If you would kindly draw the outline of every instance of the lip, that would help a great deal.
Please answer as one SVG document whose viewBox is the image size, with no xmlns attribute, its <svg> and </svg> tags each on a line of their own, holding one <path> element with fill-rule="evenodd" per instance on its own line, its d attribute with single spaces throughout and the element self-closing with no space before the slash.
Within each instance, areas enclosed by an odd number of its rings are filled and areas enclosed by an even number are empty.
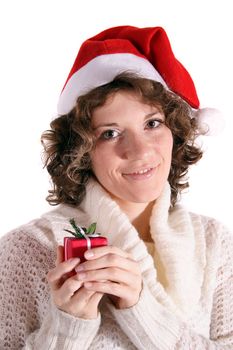
<svg viewBox="0 0 233 350">
<path fill-rule="evenodd" d="M 135 171 L 128 173 L 123 173 L 123 176 L 126 178 L 133 180 L 144 180 L 148 179 L 152 177 L 156 171 L 157 167 L 143 167 L 145 168 L 135 170 Z M 145 172 L 141 173 L 139 173 L 143 171 Z"/>
</svg>

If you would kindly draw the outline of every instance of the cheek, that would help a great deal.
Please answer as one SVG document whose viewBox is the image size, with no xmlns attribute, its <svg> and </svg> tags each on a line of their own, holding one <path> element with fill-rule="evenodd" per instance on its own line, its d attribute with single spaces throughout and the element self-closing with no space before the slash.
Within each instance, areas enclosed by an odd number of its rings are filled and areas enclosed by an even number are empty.
<svg viewBox="0 0 233 350">
<path fill-rule="evenodd" d="M 98 152 L 93 152 L 93 154 L 92 152 L 90 156 L 91 162 L 91 167 L 93 172 L 97 175 L 97 174 L 99 170 L 100 168 L 101 170 L 101 157 L 99 157 Z M 103 164 L 104 167 L 104 162 L 102 162 Z"/>
<path fill-rule="evenodd" d="M 161 148 L 163 156 L 168 160 L 170 160 L 172 157 L 173 141 L 173 137 L 171 132 L 170 129 L 167 129 L 167 131 L 165 135 L 164 134 L 162 140 L 161 144 Z"/>
<path fill-rule="evenodd" d="M 91 152 L 90 155 L 91 162 L 92 168 L 94 172 L 103 172 L 107 170 L 105 169 L 110 169 L 112 166 L 112 162 L 114 161 L 114 157 L 111 151 L 110 147 L 99 147 L 97 146 L 94 151 Z"/>
<path fill-rule="evenodd" d="M 172 157 L 173 144 L 173 140 L 172 133 L 168 141 L 167 151 L 170 157 L 171 159 Z"/>
</svg>

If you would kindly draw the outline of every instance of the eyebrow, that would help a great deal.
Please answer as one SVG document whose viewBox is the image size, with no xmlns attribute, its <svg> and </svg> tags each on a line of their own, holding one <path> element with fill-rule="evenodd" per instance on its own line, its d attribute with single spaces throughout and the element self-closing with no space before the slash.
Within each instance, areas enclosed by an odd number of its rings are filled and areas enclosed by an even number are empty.
<svg viewBox="0 0 233 350">
<path fill-rule="evenodd" d="M 93 129 L 93 130 L 97 130 L 98 128 L 105 127 L 115 127 L 119 125 L 116 123 L 103 123 L 105 124 L 100 124 L 94 128 Z M 161 114 L 162 113 L 158 110 L 155 111 L 150 113 L 145 115 L 144 121 L 145 120 L 157 114 Z"/>
</svg>

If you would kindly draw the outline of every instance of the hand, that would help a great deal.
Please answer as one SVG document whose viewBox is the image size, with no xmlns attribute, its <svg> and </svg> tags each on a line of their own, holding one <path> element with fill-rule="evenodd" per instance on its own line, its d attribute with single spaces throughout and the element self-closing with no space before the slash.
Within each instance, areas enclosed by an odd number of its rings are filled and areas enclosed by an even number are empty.
<svg viewBox="0 0 233 350">
<path fill-rule="evenodd" d="M 83 282 L 86 289 L 92 292 L 109 294 L 109 296 L 117 308 L 121 309 L 130 307 L 136 304 L 138 301 L 142 287 L 142 279 L 139 264 L 127 253 L 116 247 L 110 246 L 94 248 L 85 252 L 85 258 L 89 260 L 79 265 L 76 270 L 78 274 L 77 276 L 78 280 Z"/>
<path fill-rule="evenodd" d="M 98 314 L 98 305 L 104 293 L 88 290 L 87 290 L 81 281 L 77 280 L 77 276 L 68 277 L 68 274 L 80 263 L 80 259 L 78 258 L 71 259 L 67 261 L 63 261 L 64 252 L 64 248 L 60 245 L 57 250 L 57 254 L 56 267 L 48 272 L 47 278 L 51 291 L 52 298 L 54 303 L 59 309 L 72 315 L 76 317 L 87 319 L 92 319 L 97 318 Z"/>
</svg>

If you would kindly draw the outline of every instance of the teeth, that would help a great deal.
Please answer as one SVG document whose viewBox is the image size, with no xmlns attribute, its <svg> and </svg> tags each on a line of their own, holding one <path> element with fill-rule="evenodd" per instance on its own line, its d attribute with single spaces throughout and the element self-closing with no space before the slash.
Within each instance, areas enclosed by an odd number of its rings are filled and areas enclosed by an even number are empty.
<svg viewBox="0 0 233 350">
<path fill-rule="evenodd" d="M 136 174 L 143 174 L 149 171 L 151 168 L 143 170 L 141 170 L 137 172 L 134 173 Z"/>
<path fill-rule="evenodd" d="M 152 166 L 151 168 L 147 168 L 142 170 L 126 173 L 124 174 L 128 175 L 141 175 L 146 173 L 152 170 L 153 168 Z"/>
</svg>

